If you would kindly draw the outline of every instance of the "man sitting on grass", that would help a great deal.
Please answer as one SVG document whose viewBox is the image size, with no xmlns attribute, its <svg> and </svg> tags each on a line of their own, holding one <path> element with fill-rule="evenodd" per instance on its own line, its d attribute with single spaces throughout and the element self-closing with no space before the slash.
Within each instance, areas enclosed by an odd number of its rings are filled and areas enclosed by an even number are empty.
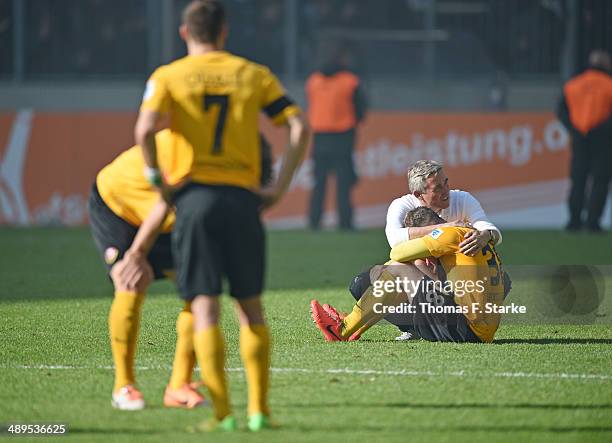
<svg viewBox="0 0 612 443">
<path fill-rule="evenodd" d="M 370 272 L 370 284 L 365 288 L 350 314 L 344 317 L 330 305 L 321 306 L 317 300 L 311 300 L 311 317 L 328 341 L 346 341 L 357 338 L 388 314 L 403 314 L 407 323 L 411 324 L 420 338 L 430 341 L 473 342 L 492 342 L 500 321 L 500 314 L 495 312 L 494 305 L 504 304 L 504 275 L 500 260 L 491 241 L 475 256 L 467 256 L 459 251 L 459 245 L 472 227 L 437 227 L 427 236 L 403 242 L 392 248 L 390 255 L 391 260 L 383 266 L 375 266 Z M 406 225 L 419 227 L 445 223 L 431 208 L 420 207 L 408 212 Z M 431 271 L 424 260 L 435 265 L 435 274 Z"/>
</svg>

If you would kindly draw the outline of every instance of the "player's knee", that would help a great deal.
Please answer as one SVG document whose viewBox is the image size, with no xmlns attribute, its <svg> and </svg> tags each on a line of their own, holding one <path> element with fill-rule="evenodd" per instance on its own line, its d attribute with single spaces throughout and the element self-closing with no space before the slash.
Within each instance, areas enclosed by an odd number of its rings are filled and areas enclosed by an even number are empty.
<svg viewBox="0 0 612 443">
<path fill-rule="evenodd" d="M 421 259 L 417 259 L 413 261 L 413 263 L 416 267 L 423 266 L 427 266 L 427 262 L 425 260 Z"/>
<path fill-rule="evenodd" d="M 146 269 L 143 273 L 140 279 L 137 281 L 135 285 L 138 292 L 145 292 L 154 280 L 154 275 L 152 270 L 150 267 L 146 267 Z"/>
<path fill-rule="evenodd" d="M 261 298 L 258 294 L 258 296 L 242 299 L 236 299 L 236 307 L 239 319 L 241 325 L 263 324 L 265 322 L 261 302 Z"/>
<path fill-rule="evenodd" d="M 351 294 L 356 300 L 360 299 L 371 284 L 370 277 L 370 271 L 368 270 L 354 277 L 351 282 L 349 286 L 349 290 Z"/>
<path fill-rule="evenodd" d="M 114 266 L 111 270 L 110 275 L 116 291 L 126 291 L 142 293 L 146 292 L 146 291 L 154 279 L 154 274 L 150 265 L 146 264 L 136 276 L 128 277 L 121 272 L 121 268 L 118 266 Z"/>
<path fill-rule="evenodd" d="M 128 287 L 127 282 L 126 283 L 122 277 L 122 276 L 118 267 L 117 266 L 113 266 L 113 267 L 110 271 L 110 276 L 116 291 L 127 291 Z"/>
<path fill-rule="evenodd" d="M 418 279 L 423 276 L 419 272 L 417 268 L 415 267 L 414 262 L 405 263 L 395 262 L 391 262 L 385 269 L 391 276 L 396 277 L 412 279 Z"/>
<path fill-rule="evenodd" d="M 208 327 L 213 326 L 218 324 L 220 315 L 220 304 L 217 296 L 197 295 L 191 303 L 191 310 L 193 317 L 194 327 L 195 331 L 200 331 Z"/>
</svg>

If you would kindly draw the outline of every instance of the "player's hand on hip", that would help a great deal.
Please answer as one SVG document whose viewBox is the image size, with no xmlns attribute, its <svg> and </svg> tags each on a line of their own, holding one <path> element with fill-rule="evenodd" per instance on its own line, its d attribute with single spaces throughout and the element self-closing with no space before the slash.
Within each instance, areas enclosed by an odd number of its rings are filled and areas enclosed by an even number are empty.
<svg viewBox="0 0 612 443">
<path fill-rule="evenodd" d="M 262 203 L 262 209 L 267 209 L 273 206 L 282 198 L 283 192 L 278 186 L 274 185 L 270 185 L 262 188 L 255 192 L 261 197 Z"/>
<path fill-rule="evenodd" d="M 153 279 L 153 271 L 145 256 L 139 253 L 127 251 L 123 258 L 114 265 L 111 271 L 111 276 L 116 289 L 120 290 L 140 292 L 144 292 Z"/>
<path fill-rule="evenodd" d="M 490 238 L 490 235 L 488 231 L 478 231 L 474 230 L 467 233 L 464 237 L 463 241 L 459 245 L 459 251 L 464 254 L 468 256 L 474 256 L 485 247 Z"/>
</svg>

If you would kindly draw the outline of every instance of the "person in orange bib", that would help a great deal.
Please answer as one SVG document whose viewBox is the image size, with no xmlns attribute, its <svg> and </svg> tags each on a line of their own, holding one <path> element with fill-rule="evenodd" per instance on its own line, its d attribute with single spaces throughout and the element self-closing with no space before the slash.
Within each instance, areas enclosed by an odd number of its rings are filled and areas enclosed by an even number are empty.
<svg viewBox="0 0 612 443">
<path fill-rule="evenodd" d="M 571 219 L 565 229 L 571 231 L 581 230 L 584 223 L 582 212 L 586 205 L 587 212 L 586 227 L 590 232 L 601 232 L 600 219 L 606 202 L 611 174 L 610 162 L 612 158 L 612 79 L 612 59 L 609 53 L 600 50 L 592 51 L 589 57 L 589 68 L 579 75 L 571 79 L 565 84 L 562 97 L 557 112 L 558 117 L 571 134 L 572 142 L 571 177 L 571 186 L 568 204 Z M 585 206 L 585 193 L 589 179 L 591 179 L 590 195 Z"/>
<path fill-rule="evenodd" d="M 313 153 L 314 171 L 314 188 L 311 195 L 309 215 L 309 228 L 317 230 L 320 225 L 326 189 L 327 177 L 333 173 L 336 177 L 336 203 L 338 210 L 340 229 L 353 229 L 353 212 L 350 195 L 351 188 L 358 181 L 352 158 L 357 125 L 365 118 L 366 104 L 361 79 L 349 70 L 349 54 L 342 45 L 334 46 L 325 57 L 321 69 L 311 74 L 306 83 L 306 95 L 308 102 L 308 118 L 314 134 L 314 149 Z"/>
</svg>

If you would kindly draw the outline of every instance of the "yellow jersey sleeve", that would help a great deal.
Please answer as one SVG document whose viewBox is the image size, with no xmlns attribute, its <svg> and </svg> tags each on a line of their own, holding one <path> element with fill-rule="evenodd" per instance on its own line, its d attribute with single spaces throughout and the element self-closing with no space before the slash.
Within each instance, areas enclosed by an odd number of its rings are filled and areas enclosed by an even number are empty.
<svg viewBox="0 0 612 443">
<path fill-rule="evenodd" d="M 168 113 L 170 108 L 171 96 L 164 74 L 165 67 L 162 66 L 153 73 L 147 82 L 146 85 L 141 106 L 141 110 L 148 110 L 164 114 Z"/>
<path fill-rule="evenodd" d="M 459 244 L 463 239 L 465 229 L 460 229 L 452 227 L 446 227 L 442 228 L 436 228 L 429 234 L 423 237 L 422 238 L 430 252 L 432 256 L 438 258 L 442 256 L 457 253 L 459 248 Z"/>
<path fill-rule="evenodd" d="M 268 117 L 272 120 L 275 125 L 281 125 L 285 123 L 289 117 L 300 114 L 301 112 L 300 108 L 286 95 L 285 91 L 277 77 L 267 68 L 263 68 L 262 73 L 262 87 L 263 91 L 261 107 Z"/>
<path fill-rule="evenodd" d="M 392 248 L 390 255 L 390 259 L 397 262 L 407 262 L 421 258 L 428 257 L 432 255 L 427 244 L 423 238 L 418 238 L 410 240 L 401 243 Z"/>
<path fill-rule="evenodd" d="M 147 216 L 159 198 L 159 194 L 146 179 L 143 173 L 145 165 L 140 146 L 134 146 L 121 154 L 98 173 L 96 181 L 100 195 L 109 208 L 118 216 L 134 226 L 140 226 Z M 170 130 L 166 129 L 156 133 L 156 141 L 158 148 L 158 158 L 161 171 L 169 185 L 175 185 L 182 181 L 188 176 L 191 165 L 190 152 L 185 150 L 181 144 L 176 144 Z M 166 219 L 162 227 L 162 232 L 168 232 L 172 229 L 175 218 L 172 212 Z"/>
<path fill-rule="evenodd" d="M 391 260 L 401 262 L 405 262 L 432 256 L 438 258 L 445 255 L 454 254 L 458 251 L 458 245 L 463 239 L 463 235 L 468 231 L 464 228 L 444 227 L 446 228 L 436 228 L 429 234 L 423 237 L 406 241 L 399 244 L 392 248 L 390 256 Z"/>
</svg>

